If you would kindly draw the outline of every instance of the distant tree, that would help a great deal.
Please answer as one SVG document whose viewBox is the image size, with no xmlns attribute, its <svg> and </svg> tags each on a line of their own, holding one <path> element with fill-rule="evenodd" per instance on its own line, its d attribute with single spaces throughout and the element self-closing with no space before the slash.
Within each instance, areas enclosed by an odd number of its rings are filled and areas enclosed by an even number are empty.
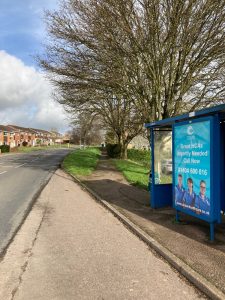
<svg viewBox="0 0 225 300">
<path fill-rule="evenodd" d="M 106 143 L 113 144 L 115 144 L 117 141 L 117 139 L 114 132 L 111 130 L 107 130 L 106 132 L 105 139 Z"/>
<path fill-rule="evenodd" d="M 80 114 L 75 118 L 71 124 L 72 128 L 70 132 L 72 138 L 73 144 L 92 145 L 100 145 L 103 139 L 104 139 L 102 130 L 102 126 L 100 122 L 99 118 L 91 116 L 87 113 L 84 113 Z"/>
<path fill-rule="evenodd" d="M 69 131 L 70 133 L 71 138 L 71 142 L 76 145 L 82 144 L 81 143 L 81 137 L 80 128 L 76 127 L 78 128 L 73 128 Z"/>
</svg>

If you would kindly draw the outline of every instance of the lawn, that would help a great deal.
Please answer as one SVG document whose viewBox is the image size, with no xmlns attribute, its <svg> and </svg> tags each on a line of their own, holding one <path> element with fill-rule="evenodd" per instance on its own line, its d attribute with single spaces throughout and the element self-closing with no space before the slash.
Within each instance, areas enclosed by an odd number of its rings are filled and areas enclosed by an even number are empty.
<svg viewBox="0 0 225 300">
<path fill-rule="evenodd" d="M 68 144 L 61 144 L 63 145 L 58 145 L 42 146 L 28 147 L 24 147 L 22 146 L 18 147 L 17 152 L 27 153 L 29 152 L 43 150 L 58 149 L 64 147 L 68 147 Z"/>
<path fill-rule="evenodd" d="M 129 160 L 123 160 L 115 159 L 113 161 L 117 169 L 122 172 L 124 176 L 127 180 L 131 184 L 142 188 L 148 190 L 149 171 L 149 167 L 147 167 L 145 166 Z"/>
<path fill-rule="evenodd" d="M 130 160 L 138 163 L 145 166 L 145 167 L 149 167 L 150 163 L 150 151 L 148 150 L 132 149 L 128 149 L 127 158 Z"/>
<path fill-rule="evenodd" d="M 100 156 L 100 150 L 97 148 L 89 148 L 81 150 L 77 150 L 67 155 L 63 162 L 63 168 L 72 175 L 79 175 L 83 176 L 90 175 L 94 170 L 95 169 Z"/>
</svg>

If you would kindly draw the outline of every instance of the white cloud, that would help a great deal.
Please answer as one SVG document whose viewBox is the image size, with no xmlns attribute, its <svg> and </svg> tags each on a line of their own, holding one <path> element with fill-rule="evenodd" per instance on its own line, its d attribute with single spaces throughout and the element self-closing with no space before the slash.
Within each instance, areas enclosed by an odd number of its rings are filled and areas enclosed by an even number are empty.
<svg viewBox="0 0 225 300">
<path fill-rule="evenodd" d="M 20 60 L 14 56 L 10 55 L 4 51 L 0 51 L 0 124 L 15 124 L 23 126 L 47 129 L 55 127 L 64 131 L 68 126 L 68 120 L 66 119 L 66 115 L 62 107 L 52 99 L 52 87 L 45 77 L 33 67 L 27 66 Z"/>
</svg>

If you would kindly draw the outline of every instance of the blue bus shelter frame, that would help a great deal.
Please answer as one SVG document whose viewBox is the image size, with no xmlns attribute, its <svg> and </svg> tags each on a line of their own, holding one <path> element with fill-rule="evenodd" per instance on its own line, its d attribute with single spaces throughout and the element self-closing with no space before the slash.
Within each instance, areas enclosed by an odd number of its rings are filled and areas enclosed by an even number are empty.
<svg viewBox="0 0 225 300">
<path fill-rule="evenodd" d="M 225 116 L 225 104 L 193 112 L 192 112 L 166 119 L 146 124 L 145 127 L 150 129 L 151 154 L 152 178 L 150 189 L 151 208 L 158 208 L 168 206 L 173 206 L 176 210 L 176 218 L 179 222 L 179 211 L 199 218 L 209 223 L 210 225 L 210 240 L 214 240 L 214 231 L 215 223 L 221 223 L 221 210 L 225 212 L 225 199 L 222 199 L 222 195 L 225 195 Z M 210 120 L 210 124 L 211 128 L 210 133 L 210 139 L 213 143 L 211 143 L 210 160 L 211 169 L 212 171 L 210 181 L 210 186 L 212 187 L 213 205 L 210 206 L 210 218 L 203 216 L 198 216 L 194 213 L 188 212 L 180 208 L 176 207 L 173 200 L 174 196 L 175 179 L 174 176 L 174 130 L 175 126 L 196 122 L 203 121 L 206 120 Z M 154 133 L 160 131 L 168 131 L 168 130 L 172 131 L 172 156 L 173 170 L 172 174 L 173 180 L 173 184 L 157 184 L 155 176 L 154 155 L 154 148 L 155 144 L 154 137 Z"/>
</svg>

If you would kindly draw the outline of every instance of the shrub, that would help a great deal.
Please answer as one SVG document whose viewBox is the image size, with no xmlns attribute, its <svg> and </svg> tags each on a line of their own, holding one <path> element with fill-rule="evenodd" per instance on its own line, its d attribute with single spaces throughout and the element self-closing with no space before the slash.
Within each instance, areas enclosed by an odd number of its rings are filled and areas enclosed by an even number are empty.
<svg viewBox="0 0 225 300">
<path fill-rule="evenodd" d="M 28 142 L 24 141 L 22 142 L 22 146 L 26 147 L 28 144 Z"/>
<path fill-rule="evenodd" d="M 108 156 L 112 158 L 116 158 L 120 157 L 121 150 L 121 146 L 118 144 L 107 144 L 106 147 L 107 152 Z"/>
<path fill-rule="evenodd" d="M 42 139 L 36 139 L 36 144 L 39 145 L 40 145 L 42 141 L 40 140 Z"/>
<path fill-rule="evenodd" d="M 0 148 L 2 153 L 10 152 L 10 146 L 8 145 L 1 145 Z"/>
<path fill-rule="evenodd" d="M 132 149 L 128 149 L 128 159 L 129 159 L 133 161 L 137 162 L 143 165 L 148 166 L 150 165 L 150 151 L 148 150 Z"/>
</svg>

